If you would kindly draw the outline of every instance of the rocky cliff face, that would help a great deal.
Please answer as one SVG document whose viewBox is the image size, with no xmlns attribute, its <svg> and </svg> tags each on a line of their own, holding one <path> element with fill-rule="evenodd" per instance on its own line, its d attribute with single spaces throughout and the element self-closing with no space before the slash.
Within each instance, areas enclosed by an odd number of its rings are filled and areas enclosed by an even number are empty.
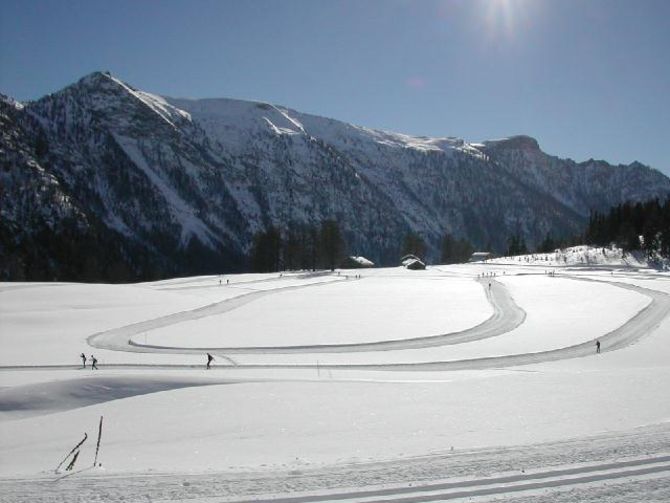
<svg viewBox="0 0 670 503">
<path fill-rule="evenodd" d="M 643 165 L 612 166 L 599 160 L 577 163 L 544 154 L 534 139 L 523 136 L 472 145 L 455 138 L 416 137 L 364 128 L 268 104 L 224 99 L 192 100 L 165 98 L 140 91 L 105 73 L 93 73 L 61 91 L 22 106 L 5 97 L 0 102 L 2 171 L 1 246 L 5 278 L 129 279 L 244 269 L 254 234 L 272 225 L 282 230 L 332 219 L 339 221 L 350 251 L 379 263 L 394 264 L 403 238 L 410 230 L 423 237 L 434 260 L 445 232 L 471 240 L 476 246 L 503 249 L 510 234 L 521 233 L 531 246 L 549 233 L 558 236 L 579 232 L 592 209 L 603 209 L 628 199 L 639 200 L 670 195 L 670 179 Z"/>
<path fill-rule="evenodd" d="M 593 209 L 602 210 L 616 205 L 626 200 L 638 201 L 656 197 L 665 197 L 667 193 L 667 178 L 659 172 L 636 162 L 629 165 L 613 166 L 604 161 L 588 160 L 579 164 L 569 159 L 561 159 L 542 152 L 535 139 L 525 136 L 518 136 L 506 139 L 489 141 L 477 147 L 508 173 L 534 189 L 570 208 L 582 216 L 588 216 Z"/>
</svg>

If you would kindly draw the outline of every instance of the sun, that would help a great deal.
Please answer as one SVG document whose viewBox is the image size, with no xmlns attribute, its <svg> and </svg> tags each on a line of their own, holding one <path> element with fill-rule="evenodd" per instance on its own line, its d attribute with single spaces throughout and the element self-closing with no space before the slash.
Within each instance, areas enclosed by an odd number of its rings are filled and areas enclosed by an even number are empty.
<svg viewBox="0 0 670 503">
<path fill-rule="evenodd" d="M 503 38 L 508 39 L 514 39 L 529 25 L 532 0 L 482 0 L 481 5 L 483 9 L 484 20 L 487 32 L 492 38 L 497 39 Z"/>
</svg>

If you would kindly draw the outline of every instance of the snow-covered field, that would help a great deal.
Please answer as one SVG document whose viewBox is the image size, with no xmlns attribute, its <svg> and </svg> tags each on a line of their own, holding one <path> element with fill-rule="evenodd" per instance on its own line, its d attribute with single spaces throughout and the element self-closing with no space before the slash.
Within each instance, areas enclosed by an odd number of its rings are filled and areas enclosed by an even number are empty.
<svg viewBox="0 0 670 503">
<path fill-rule="evenodd" d="M 619 263 L 574 260 L 571 264 L 501 260 L 492 263 L 431 267 L 424 272 L 399 268 L 314 274 L 207 276 L 132 285 L 0 284 L 0 501 L 320 501 L 670 501 L 670 274 Z M 87 432 L 73 473 L 54 469 Z M 79 353 L 97 356 L 99 371 L 79 368 Z M 98 467 L 93 467 L 100 416 L 104 421 Z M 215 355 L 212 369 L 205 370 L 206 351 Z M 602 354 L 595 354 L 595 339 L 602 341 Z"/>
</svg>

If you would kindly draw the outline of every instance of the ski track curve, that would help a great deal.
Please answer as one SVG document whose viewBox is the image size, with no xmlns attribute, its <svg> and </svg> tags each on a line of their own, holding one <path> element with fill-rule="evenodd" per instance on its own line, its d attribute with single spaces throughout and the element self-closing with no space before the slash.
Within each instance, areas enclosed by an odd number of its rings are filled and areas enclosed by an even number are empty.
<svg viewBox="0 0 670 503">
<path fill-rule="evenodd" d="M 90 469 L 62 477 L 0 478 L 0 501 L 49 503 L 99 500 L 101 496 L 111 502 L 147 500 L 174 501 L 225 501 L 231 503 L 306 503 L 324 501 L 359 501 L 369 503 L 414 503 L 473 498 L 477 501 L 523 500 L 534 501 L 540 492 L 544 501 L 557 501 L 561 491 L 577 491 L 580 502 L 602 501 L 599 491 L 609 488 L 609 494 L 619 491 L 620 495 L 606 500 L 611 502 L 648 501 L 652 494 L 655 502 L 670 501 L 670 422 L 627 431 L 547 443 L 429 454 L 412 458 L 370 462 L 358 462 L 319 468 L 299 466 L 294 470 L 238 474 L 234 473 L 106 474 Z M 594 340 L 576 345 L 544 352 L 447 362 L 373 365 L 319 365 L 323 369 L 384 370 L 448 370 L 508 367 L 594 354 Z M 562 277 L 578 281 L 595 281 L 638 292 L 651 298 L 651 303 L 620 327 L 600 337 L 603 352 L 614 351 L 634 343 L 649 333 L 670 314 L 670 294 L 624 283 L 563 275 Z M 242 300 L 227 306 L 225 312 L 242 306 L 264 295 L 292 289 L 318 285 L 323 282 L 243 295 L 222 303 Z M 202 365 L 170 365 L 118 364 L 104 366 L 129 369 L 202 368 Z M 238 368 L 314 368 L 314 365 L 243 365 Z M 78 368 L 72 364 L 28 367 L 1 367 L 16 370 Z M 206 309 L 216 310 L 222 302 L 194 310 L 197 317 L 209 316 Z M 169 324 L 184 321 L 174 313 Z M 157 320 L 149 320 L 122 329 Z"/>
<path fill-rule="evenodd" d="M 93 347 L 120 351 L 201 354 L 204 349 L 215 353 L 231 364 L 221 368 L 228 370 L 315 369 L 317 364 L 238 364 L 234 359 L 221 354 L 218 348 L 158 348 L 130 345 L 129 336 L 151 329 L 225 312 L 238 308 L 262 296 L 289 290 L 321 285 L 329 282 L 320 282 L 307 285 L 301 285 L 266 291 L 253 292 L 212 304 L 190 311 L 181 312 L 95 334 L 88 338 L 88 342 Z M 400 363 L 368 364 L 333 364 L 321 363 L 317 366 L 322 370 L 389 371 L 442 371 L 490 369 L 512 367 L 593 355 L 595 346 L 594 339 L 579 344 L 547 351 L 459 360 Z M 562 277 L 578 281 L 590 281 L 610 284 L 617 287 L 634 291 L 651 298 L 651 303 L 622 325 L 597 339 L 601 341 L 603 353 L 620 349 L 634 343 L 649 333 L 670 314 L 670 295 L 659 291 L 624 283 L 563 275 Z M 199 369 L 202 365 L 184 364 L 119 364 L 105 364 L 104 368 L 133 369 L 164 369 L 168 370 L 189 369 Z M 42 365 L 38 366 L 2 366 L 0 370 L 76 369 L 77 365 Z M 492 281 L 492 290 L 499 293 L 506 290 L 503 286 Z M 486 330 L 485 322 L 472 329 Z M 506 317 L 505 302 L 502 302 L 502 317 Z M 480 335 L 470 333 L 468 337 L 484 338 Z M 499 323 L 495 314 L 488 320 Z M 306 348 L 300 347 L 298 352 L 307 352 Z M 448 339 L 449 335 L 432 337 Z M 455 333 L 455 337 L 463 337 L 462 333 Z M 493 337 L 488 331 L 486 337 Z M 435 341 L 423 341 L 431 344 Z M 386 341 L 395 343 L 400 341 Z"/>
<path fill-rule="evenodd" d="M 336 279 L 328 281 L 324 281 L 303 285 L 297 285 L 267 290 L 254 291 L 193 309 L 174 313 L 156 318 L 93 334 L 87 338 L 87 343 L 94 348 L 118 351 L 175 353 L 184 354 L 201 354 L 203 349 L 179 348 L 168 348 L 158 351 L 150 347 L 145 347 L 130 344 L 130 337 L 146 331 L 153 330 L 183 322 L 196 320 L 211 316 L 225 313 L 241 307 L 265 296 L 283 292 L 319 286 L 345 280 Z"/>
<path fill-rule="evenodd" d="M 473 327 L 461 331 L 413 338 L 362 343 L 352 343 L 263 347 L 179 347 L 143 344 L 133 341 L 130 337 L 141 332 L 121 335 L 126 345 L 132 347 L 133 351 L 193 353 L 213 352 L 218 355 L 227 354 L 285 354 L 308 353 L 342 353 L 398 350 L 434 347 L 464 343 L 501 335 L 519 326 L 525 321 L 526 312 L 518 306 L 506 288 L 500 283 L 489 279 L 479 281 L 483 287 L 488 301 L 494 309 L 494 313 L 485 321 Z M 284 289 L 276 289 L 277 294 Z M 491 284 L 491 288 L 486 287 L 487 283 Z M 116 345 L 123 347 L 123 343 Z M 248 301 L 254 301 L 255 297 Z"/>
<path fill-rule="evenodd" d="M 318 368 L 326 370 L 354 370 L 429 371 L 472 370 L 512 367 L 594 355 L 596 338 L 582 343 L 552 350 L 537 352 L 459 360 L 403 363 L 369 364 L 320 364 Z M 568 277 L 573 280 L 605 283 L 642 294 L 651 298 L 651 302 L 623 325 L 597 338 L 602 344 L 601 352 L 615 351 L 635 343 L 653 330 L 670 314 L 670 295 L 659 291 L 623 283 L 597 280 L 590 278 Z M 235 367 L 237 369 L 314 369 L 314 364 L 248 364 Z"/>
</svg>

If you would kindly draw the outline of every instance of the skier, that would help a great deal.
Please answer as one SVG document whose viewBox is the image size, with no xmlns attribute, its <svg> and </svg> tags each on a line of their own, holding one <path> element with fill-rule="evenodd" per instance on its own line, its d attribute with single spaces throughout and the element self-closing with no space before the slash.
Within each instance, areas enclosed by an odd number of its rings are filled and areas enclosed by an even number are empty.
<svg viewBox="0 0 670 503">
<path fill-rule="evenodd" d="M 81 368 L 86 368 L 86 357 L 84 353 L 81 353 L 80 358 L 82 359 L 82 363 L 83 367 Z"/>
<path fill-rule="evenodd" d="M 91 366 L 92 370 L 96 370 L 98 369 L 97 364 L 97 359 L 93 356 L 95 355 L 91 355 L 90 360 L 91 358 Z"/>
<path fill-rule="evenodd" d="M 214 358 L 211 354 L 207 353 L 207 360 L 206 369 L 210 369 L 211 365 L 211 363 L 214 359 Z"/>
<path fill-rule="evenodd" d="M 596 343 L 596 352 L 598 355 L 601 351 L 601 344 L 599 340 L 597 340 Z"/>
</svg>

